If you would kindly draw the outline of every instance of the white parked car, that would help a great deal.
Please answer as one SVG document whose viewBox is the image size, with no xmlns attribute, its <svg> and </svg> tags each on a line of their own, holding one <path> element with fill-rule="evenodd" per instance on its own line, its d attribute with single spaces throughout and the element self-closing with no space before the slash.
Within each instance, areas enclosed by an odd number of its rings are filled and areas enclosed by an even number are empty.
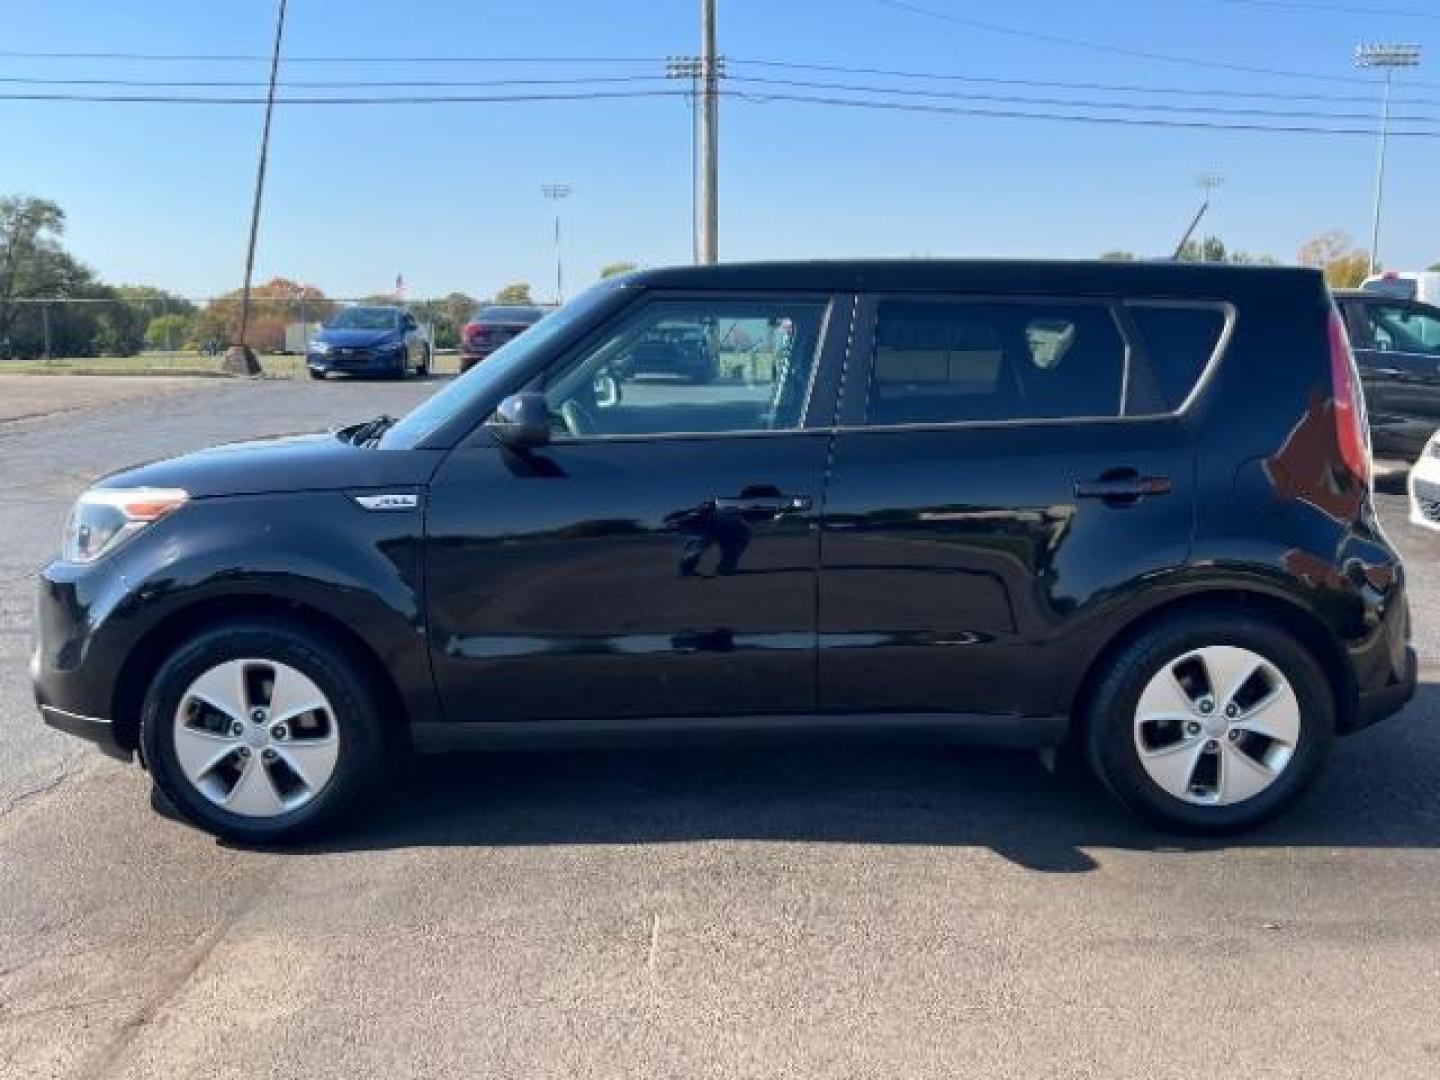
<svg viewBox="0 0 1440 1080">
<path fill-rule="evenodd" d="M 1361 286 L 1363 290 L 1401 299 L 1418 301 L 1440 307 L 1440 272 L 1432 271 L 1415 272 L 1397 271 L 1388 271 L 1366 278 Z"/>
<path fill-rule="evenodd" d="M 1440 431 L 1432 436 L 1410 471 L 1408 484 L 1410 500 L 1410 519 L 1415 524 L 1440 531 Z"/>
</svg>

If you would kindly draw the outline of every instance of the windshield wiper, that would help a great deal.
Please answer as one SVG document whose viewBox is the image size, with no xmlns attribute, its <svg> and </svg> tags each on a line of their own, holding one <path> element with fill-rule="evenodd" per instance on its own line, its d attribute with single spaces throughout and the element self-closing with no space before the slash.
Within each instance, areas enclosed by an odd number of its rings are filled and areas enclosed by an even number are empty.
<svg viewBox="0 0 1440 1080">
<path fill-rule="evenodd" d="M 346 439 L 354 446 L 369 446 L 377 442 L 388 429 L 398 422 L 397 418 L 386 414 L 382 414 L 355 426 L 343 429 L 337 434 Z"/>
</svg>

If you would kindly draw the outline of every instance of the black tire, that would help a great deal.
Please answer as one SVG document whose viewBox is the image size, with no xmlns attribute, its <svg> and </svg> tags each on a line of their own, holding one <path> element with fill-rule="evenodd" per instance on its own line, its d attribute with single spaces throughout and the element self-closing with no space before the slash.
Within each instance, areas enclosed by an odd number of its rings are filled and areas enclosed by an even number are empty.
<svg viewBox="0 0 1440 1080">
<path fill-rule="evenodd" d="M 432 352 L 428 345 L 423 348 L 421 360 L 416 370 L 418 376 L 424 377 L 429 375 L 432 361 Z"/>
<path fill-rule="evenodd" d="M 234 622 L 204 632 L 178 647 L 157 671 L 149 687 L 142 712 L 140 736 L 144 759 L 161 794 L 190 822 L 219 837 L 247 844 L 272 845 L 292 842 L 324 830 L 367 787 L 389 742 L 376 694 L 360 662 L 323 635 L 305 627 L 276 622 Z M 224 661 L 243 658 L 269 659 L 289 665 L 311 678 L 329 700 L 340 737 L 337 763 L 329 781 L 313 798 L 295 809 L 272 817 L 248 817 L 225 809 L 196 791 L 179 766 L 173 736 L 173 719 L 185 693 L 200 675 Z"/>
<path fill-rule="evenodd" d="M 1252 827 L 1290 808 L 1322 771 L 1334 739 L 1335 709 L 1329 681 L 1313 654 L 1285 629 L 1260 617 L 1218 609 L 1187 612 L 1152 626 L 1122 648 L 1100 673 L 1089 694 L 1082 727 L 1083 752 L 1093 773 L 1122 805 L 1165 827 L 1189 833 L 1228 834 Z M 1238 646 L 1255 652 L 1278 668 L 1290 685 L 1299 706 L 1300 726 L 1296 746 L 1287 764 L 1270 786 L 1247 800 L 1229 805 L 1198 805 L 1167 793 L 1145 770 L 1135 743 L 1134 724 L 1140 697 L 1153 676 L 1166 664 L 1196 649 L 1219 645 Z"/>
<path fill-rule="evenodd" d="M 323 371 L 318 371 L 314 369 L 307 369 L 311 379 L 318 380 L 324 380 L 327 374 Z"/>
</svg>

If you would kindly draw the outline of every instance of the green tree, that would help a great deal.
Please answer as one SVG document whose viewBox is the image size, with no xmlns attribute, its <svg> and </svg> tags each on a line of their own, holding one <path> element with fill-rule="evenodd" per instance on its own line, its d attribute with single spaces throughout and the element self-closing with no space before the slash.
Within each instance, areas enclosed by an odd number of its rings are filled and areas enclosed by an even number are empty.
<svg viewBox="0 0 1440 1080">
<path fill-rule="evenodd" d="M 600 278 L 604 279 L 629 273 L 635 271 L 638 267 L 634 262 L 621 261 L 608 264 L 600 270 Z"/>
<path fill-rule="evenodd" d="M 16 350 L 14 338 L 23 305 L 16 302 L 43 296 L 45 287 L 56 285 L 69 268 L 61 263 L 60 239 L 64 229 L 64 214 L 59 205 L 49 200 L 20 196 L 0 197 L 0 356 Z"/>
<path fill-rule="evenodd" d="M 1432 264 L 1427 267 L 1427 272 L 1440 272 L 1440 262 Z"/>
<path fill-rule="evenodd" d="M 1099 257 L 1102 261 L 1130 262 L 1137 261 L 1137 257 L 1134 253 L 1123 250 L 1113 250 L 1102 253 Z"/>
<path fill-rule="evenodd" d="M 155 316 L 147 321 L 145 332 L 146 346 L 151 349 L 168 351 L 179 350 L 194 341 L 195 315 L 176 312 L 171 312 Z"/>
<path fill-rule="evenodd" d="M 496 303 L 525 304 L 533 304 L 530 285 L 524 282 L 520 282 L 507 285 L 496 293 L 495 298 Z"/>
</svg>

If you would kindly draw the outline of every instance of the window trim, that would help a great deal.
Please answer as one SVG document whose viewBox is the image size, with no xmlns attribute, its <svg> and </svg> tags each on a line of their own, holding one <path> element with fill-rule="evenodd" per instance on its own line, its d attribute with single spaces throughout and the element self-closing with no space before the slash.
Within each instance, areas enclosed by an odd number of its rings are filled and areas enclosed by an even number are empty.
<svg viewBox="0 0 1440 1080">
<path fill-rule="evenodd" d="M 1172 298 L 1163 296 L 1126 297 L 1107 295 L 1026 293 L 1022 294 L 876 292 L 857 295 L 855 323 L 843 378 L 835 433 L 943 431 L 998 428 L 1045 427 L 1074 424 L 1093 425 L 1164 422 L 1183 419 L 1211 383 L 1232 340 L 1238 318 L 1237 306 L 1229 300 L 1205 297 Z M 894 300 L 985 304 L 1006 303 L 1074 304 L 1107 307 L 1126 348 L 1121 412 L 1113 416 L 1084 416 L 941 421 L 878 425 L 866 424 L 875 348 L 875 326 L 880 302 Z M 1188 396 L 1174 410 L 1139 413 L 1126 413 L 1131 385 L 1131 365 L 1142 364 L 1154 372 L 1141 338 L 1129 324 L 1127 313 L 1133 307 L 1159 307 L 1219 310 L 1226 320 L 1216 344 Z"/>
<path fill-rule="evenodd" d="M 572 347 L 558 354 L 529 380 L 527 385 L 543 392 L 554 370 L 567 366 L 622 325 L 643 316 L 645 310 L 654 305 L 705 302 L 806 303 L 819 304 L 822 310 L 814 357 L 796 425 L 784 428 L 738 429 L 731 431 L 688 431 L 607 434 L 601 433 L 552 440 L 547 446 L 562 447 L 592 445 L 600 443 L 641 443 L 659 441 L 679 441 L 788 436 L 823 433 L 833 430 L 833 423 L 815 424 L 811 422 L 823 367 L 828 363 L 843 363 L 846 355 L 831 356 L 846 345 L 835 339 L 835 324 L 845 317 L 839 312 L 851 298 L 849 294 L 837 291 L 795 290 L 656 290 L 645 293 L 635 304 L 627 306 Z"/>
</svg>

